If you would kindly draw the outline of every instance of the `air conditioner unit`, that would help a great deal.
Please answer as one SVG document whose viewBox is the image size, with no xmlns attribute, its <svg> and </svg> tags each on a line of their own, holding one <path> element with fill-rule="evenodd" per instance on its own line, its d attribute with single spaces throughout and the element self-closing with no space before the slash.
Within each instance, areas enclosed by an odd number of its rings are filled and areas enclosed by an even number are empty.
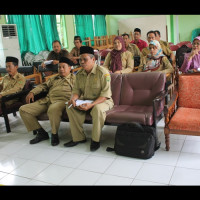
<svg viewBox="0 0 200 200">
<path fill-rule="evenodd" d="M 18 37 L 17 29 L 16 24 L 0 24 L 0 67 L 6 67 L 5 61 L 7 56 L 13 56 L 19 59 L 19 66 L 22 66 L 20 50 L 19 42 Z"/>
</svg>

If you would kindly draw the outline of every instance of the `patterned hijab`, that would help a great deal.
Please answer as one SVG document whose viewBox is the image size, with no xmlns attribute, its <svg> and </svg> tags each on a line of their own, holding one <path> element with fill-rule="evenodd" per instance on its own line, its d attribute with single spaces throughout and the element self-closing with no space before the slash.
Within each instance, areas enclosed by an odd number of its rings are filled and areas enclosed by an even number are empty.
<svg viewBox="0 0 200 200">
<path fill-rule="evenodd" d="M 154 45 L 157 49 L 157 53 L 155 55 L 149 54 L 147 56 L 147 63 L 144 69 L 144 71 L 152 70 L 156 70 L 160 65 L 160 62 L 163 56 L 165 56 L 162 51 L 162 49 L 159 42 L 157 40 L 154 40 L 150 41 L 149 45 Z M 148 48 L 149 50 L 149 47 Z"/>
<path fill-rule="evenodd" d="M 116 36 L 113 42 L 115 42 L 115 40 L 119 40 L 122 45 L 122 46 L 121 50 L 117 50 L 113 49 L 111 52 L 111 65 L 110 70 L 113 72 L 120 70 L 122 70 L 122 67 L 121 54 L 122 53 L 126 51 L 125 44 L 123 38 L 120 36 Z"/>
</svg>

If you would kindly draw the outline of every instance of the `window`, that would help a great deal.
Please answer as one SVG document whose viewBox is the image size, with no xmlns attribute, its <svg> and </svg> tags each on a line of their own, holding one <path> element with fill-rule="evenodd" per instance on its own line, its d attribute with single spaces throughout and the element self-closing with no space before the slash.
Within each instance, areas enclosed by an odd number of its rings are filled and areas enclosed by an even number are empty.
<svg viewBox="0 0 200 200">
<path fill-rule="evenodd" d="M 68 48 L 67 35 L 66 29 L 65 16 L 63 15 L 56 15 L 57 27 L 58 32 L 61 43 L 61 44 L 64 48 Z"/>
</svg>

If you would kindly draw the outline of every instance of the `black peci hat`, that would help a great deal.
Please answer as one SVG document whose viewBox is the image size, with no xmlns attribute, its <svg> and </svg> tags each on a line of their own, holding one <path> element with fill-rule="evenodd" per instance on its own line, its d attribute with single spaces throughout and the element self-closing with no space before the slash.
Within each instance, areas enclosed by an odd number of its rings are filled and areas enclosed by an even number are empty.
<svg viewBox="0 0 200 200">
<path fill-rule="evenodd" d="M 94 49 L 92 47 L 86 46 L 81 46 L 80 49 L 80 55 L 83 54 L 87 53 L 88 54 L 93 54 L 94 56 Z"/>
<path fill-rule="evenodd" d="M 6 59 L 6 63 L 9 62 L 15 62 L 18 66 L 19 61 L 18 58 L 10 56 L 7 56 Z"/>
<path fill-rule="evenodd" d="M 66 63 L 71 66 L 75 65 L 74 64 L 71 60 L 66 57 L 62 57 L 59 59 L 59 63 Z"/>
</svg>

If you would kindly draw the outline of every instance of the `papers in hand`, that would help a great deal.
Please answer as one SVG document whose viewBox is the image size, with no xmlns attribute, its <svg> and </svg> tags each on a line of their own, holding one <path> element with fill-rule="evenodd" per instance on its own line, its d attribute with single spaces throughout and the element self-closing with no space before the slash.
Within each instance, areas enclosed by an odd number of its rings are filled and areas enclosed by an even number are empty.
<svg viewBox="0 0 200 200">
<path fill-rule="evenodd" d="M 80 99 L 76 100 L 76 106 L 79 106 L 86 103 L 92 103 L 94 101 L 90 100 L 78 100 Z M 68 102 L 64 103 L 67 104 L 68 104 Z"/>
<path fill-rule="evenodd" d="M 53 60 L 48 60 L 43 62 L 45 63 L 43 64 L 47 65 L 52 64 Z"/>
<path fill-rule="evenodd" d="M 90 100 L 76 100 L 76 106 L 79 106 L 86 103 L 92 103 L 94 101 Z"/>
</svg>

